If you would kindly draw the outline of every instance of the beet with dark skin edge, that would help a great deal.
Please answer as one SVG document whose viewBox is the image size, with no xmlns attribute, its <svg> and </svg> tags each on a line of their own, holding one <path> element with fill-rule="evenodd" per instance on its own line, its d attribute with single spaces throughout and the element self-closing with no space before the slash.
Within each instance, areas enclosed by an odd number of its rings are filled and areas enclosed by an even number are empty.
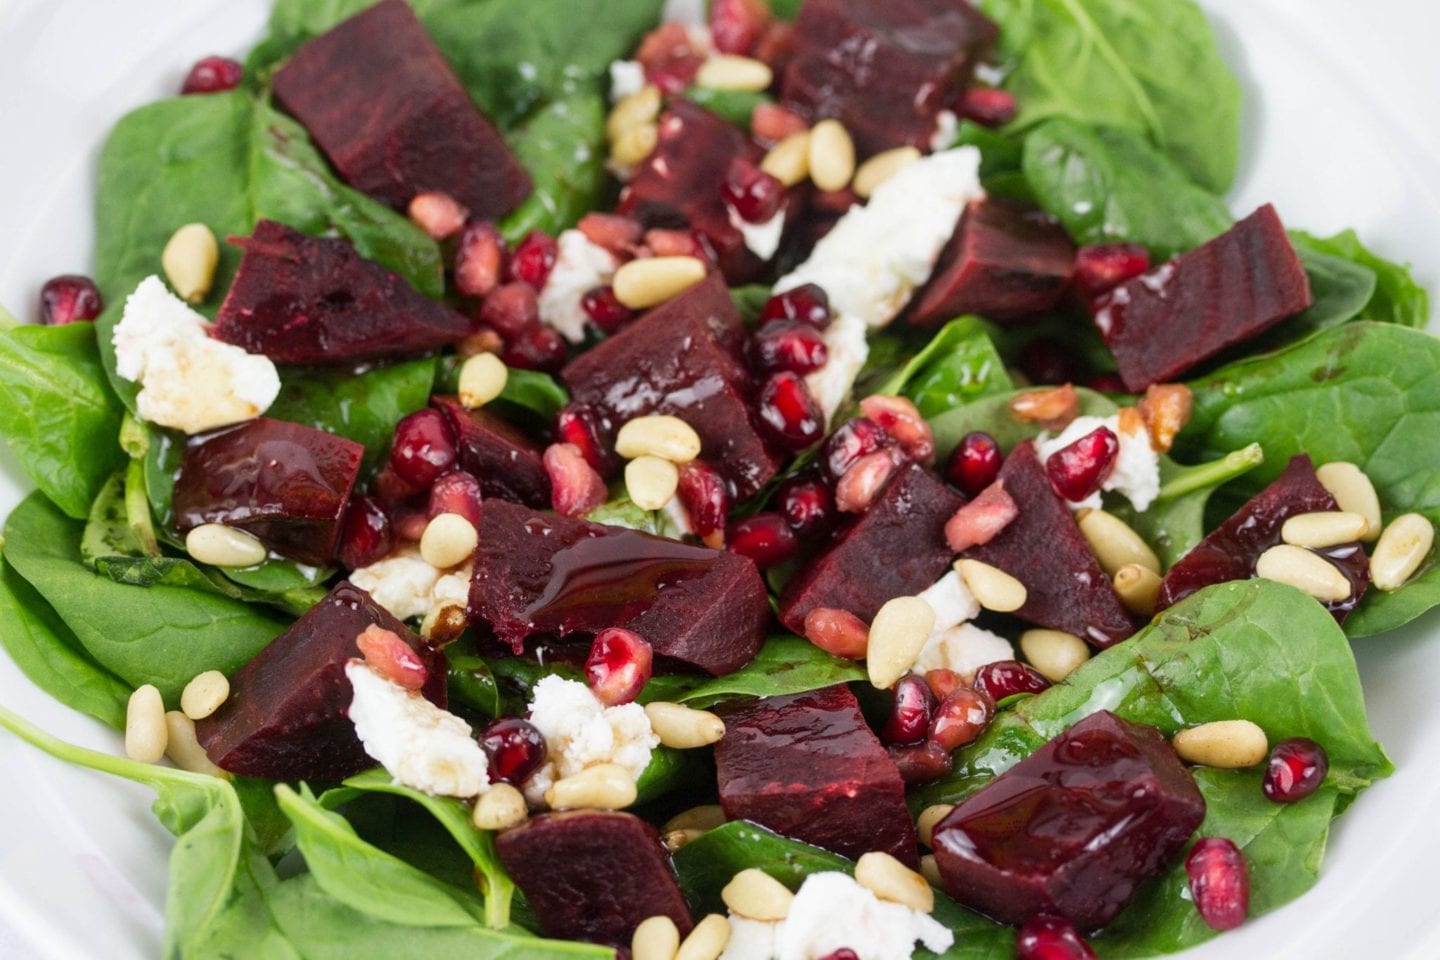
<svg viewBox="0 0 1440 960">
<path fill-rule="evenodd" d="M 483 495 L 539 507 L 549 507 L 551 500 L 551 483 L 543 461 L 543 449 L 508 421 L 482 409 L 469 410 L 454 397 L 438 396 L 431 399 L 432 405 L 446 415 L 455 431 L 459 466 L 478 480 Z"/>
</svg>

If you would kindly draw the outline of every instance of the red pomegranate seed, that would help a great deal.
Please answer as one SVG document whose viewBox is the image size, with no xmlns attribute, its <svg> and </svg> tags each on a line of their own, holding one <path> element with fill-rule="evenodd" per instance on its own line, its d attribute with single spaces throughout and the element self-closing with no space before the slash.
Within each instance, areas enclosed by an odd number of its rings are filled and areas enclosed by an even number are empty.
<svg viewBox="0 0 1440 960">
<path fill-rule="evenodd" d="M 702 51 L 695 49 L 688 30 L 679 22 L 667 22 L 649 33 L 641 43 L 634 57 L 644 68 L 647 82 L 656 85 L 666 94 L 680 93 L 691 84 L 703 60 Z"/>
<path fill-rule="evenodd" d="M 776 505 L 790 527 L 802 538 L 818 536 L 830 526 L 835 514 L 834 496 L 829 486 L 819 477 L 812 474 L 797 476 L 783 483 L 776 495 Z"/>
<path fill-rule="evenodd" d="M 824 419 L 817 403 L 802 377 L 795 373 L 783 371 L 771 376 L 762 387 L 758 402 L 759 418 L 775 442 L 792 451 L 802 450 L 819 441 L 823 437 Z"/>
<path fill-rule="evenodd" d="M 543 461 L 551 486 L 551 504 L 554 511 L 562 516 L 581 517 L 597 509 L 607 499 L 608 491 L 603 478 L 586 460 L 580 448 L 568 443 L 552 443 L 544 452 Z"/>
<path fill-rule="evenodd" d="M 836 218 L 847 212 L 853 207 L 862 203 L 861 199 L 851 188 L 847 187 L 836 191 L 817 191 L 811 196 L 810 205 L 812 210 L 823 215 L 827 214 Z"/>
<path fill-rule="evenodd" d="M 828 295 L 822 288 L 814 284 L 805 284 L 773 296 L 766 301 L 759 314 L 759 322 L 762 326 L 773 321 L 794 320 L 803 322 L 822 330 L 828 326 L 832 317 Z"/>
<path fill-rule="evenodd" d="M 380 560 L 390 553 L 394 545 L 394 535 L 389 518 L 376 498 L 364 496 L 356 496 L 351 499 L 343 519 L 337 557 L 342 566 L 348 570 L 360 569 Z"/>
<path fill-rule="evenodd" d="M 605 706 L 617 706 L 634 701 L 652 675 L 653 652 L 650 644 L 636 633 L 619 627 L 612 627 L 601 631 L 596 635 L 584 668 L 588 686 Z"/>
<path fill-rule="evenodd" d="M 1107 292 L 1125 282 L 1146 272 L 1150 266 L 1150 257 L 1147 248 L 1138 244 L 1102 244 L 1080 247 L 1076 254 L 1074 281 L 1081 293 L 1093 299 Z"/>
<path fill-rule="evenodd" d="M 854 951 L 848 948 L 840 948 L 824 956 L 819 960 L 860 960 L 858 954 Z"/>
<path fill-rule="evenodd" d="M 797 551 L 799 545 L 794 533 L 781 516 L 775 513 L 761 513 L 732 525 L 726 530 L 726 548 L 730 551 L 749 558 L 761 569 L 773 567 L 790 560 Z"/>
<path fill-rule="evenodd" d="M 806 614 L 803 626 L 804 636 L 813 644 L 831 655 L 848 659 L 862 659 L 867 653 L 869 627 L 853 613 L 841 609 L 829 608 L 814 608 Z"/>
<path fill-rule="evenodd" d="M 936 669 L 925 672 L 924 678 L 938 700 L 943 700 L 956 690 L 966 685 L 961 675 L 952 670 L 946 669 Z"/>
<path fill-rule="evenodd" d="M 420 540 L 429 522 L 428 510 L 419 506 L 409 505 L 400 505 L 391 510 L 391 524 L 397 538 L 405 542 L 416 543 Z"/>
<path fill-rule="evenodd" d="M 680 467 L 677 495 L 689 521 L 692 532 L 699 538 L 708 542 L 718 537 L 721 545 L 732 501 L 731 489 L 725 478 L 712 466 L 701 461 L 693 461 Z"/>
<path fill-rule="evenodd" d="M 601 414 L 594 407 L 575 401 L 557 412 L 553 431 L 557 442 L 575 446 L 589 465 L 603 476 L 613 471 L 616 461 L 608 440 L 609 430 Z"/>
<path fill-rule="evenodd" d="M 644 242 L 654 256 L 683 256 L 694 257 L 708 261 L 708 255 L 703 243 L 693 231 L 656 228 L 645 232 Z"/>
<path fill-rule="evenodd" d="M 776 76 L 780 76 L 792 55 L 794 50 L 794 31 L 792 23 L 780 19 L 771 22 L 751 53 L 753 57 L 771 66 Z"/>
<path fill-rule="evenodd" d="M 402 479 L 387 463 L 376 476 L 372 485 L 377 498 L 387 507 L 408 499 L 422 492 L 422 488 L 413 485 Z"/>
<path fill-rule="evenodd" d="M 972 685 L 974 689 L 984 692 L 995 702 L 999 703 L 1012 696 L 1023 694 L 1038 694 L 1049 688 L 1052 683 L 1027 664 L 1014 660 L 1003 660 L 981 666 L 977 671 Z"/>
<path fill-rule="evenodd" d="M 741 219 L 749 223 L 767 223 L 780 211 L 785 195 L 785 188 L 779 179 L 764 171 L 748 157 L 738 156 L 731 160 L 721 188 L 722 197 Z"/>
<path fill-rule="evenodd" d="M 357 636 L 356 643 L 367 664 L 383 677 L 409 690 L 419 690 L 425 686 L 428 678 L 428 670 L 414 650 L 398 634 L 373 624 Z"/>
<path fill-rule="evenodd" d="M 503 782 L 518 786 L 528 779 L 546 760 L 547 746 L 543 736 L 533 724 L 519 717 L 503 717 L 487 725 L 481 732 L 478 740 L 489 761 L 488 774 L 491 783 Z"/>
<path fill-rule="evenodd" d="M 499 284 L 506 271 L 507 246 L 504 239 L 497 227 L 489 221 L 472 221 L 464 227 L 457 249 L 454 268 L 454 280 L 458 292 L 466 297 L 483 298 L 492 292 Z"/>
<path fill-rule="evenodd" d="M 750 128 L 752 134 L 758 141 L 770 145 L 777 144 L 787 137 L 808 129 L 809 125 L 805 118 L 792 110 L 777 104 L 763 103 L 756 106 L 751 115 Z"/>
<path fill-rule="evenodd" d="M 785 371 L 805 376 L 821 368 L 828 362 L 828 348 L 822 335 L 814 326 L 798 321 L 779 321 L 767 324 L 749 337 L 746 346 L 747 356 L 753 369 L 762 374 Z"/>
<path fill-rule="evenodd" d="M 1057 341 L 1046 337 L 1039 337 L 1026 344 L 1021 353 L 1020 366 L 1027 379 L 1034 385 L 1059 385 L 1080 380 L 1080 368 L 1070 350 Z"/>
<path fill-rule="evenodd" d="M 585 293 L 581 299 L 581 307 L 589 320 L 599 329 L 608 334 L 616 333 L 635 316 L 634 312 L 619 301 L 612 287 L 607 285 L 595 288 Z"/>
<path fill-rule="evenodd" d="M 514 249 L 509 268 L 510 278 L 514 281 L 529 284 L 536 292 L 543 288 L 558 257 L 558 245 L 555 239 L 537 230 L 526 235 Z"/>
<path fill-rule="evenodd" d="M 470 212 L 447 193 L 437 191 L 417 194 L 410 202 L 407 209 L 408 217 L 434 240 L 441 241 L 462 232 Z"/>
<path fill-rule="evenodd" d="M 1230 839 L 1213 837 L 1199 840 L 1188 855 L 1185 864 L 1193 900 L 1202 919 L 1213 929 L 1223 931 L 1236 928 L 1244 922 L 1249 908 L 1249 883 L 1248 868 L 1240 849 Z"/>
<path fill-rule="evenodd" d="M 198 60 L 191 68 L 182 84 L 181 95 L 217 93 L 235 89 L 240 83 L 243 76 L 243 64 L 229 58 L 213 56 Z"/>
<path fill-rule="evenodd" d="M 1097 491 L 1113 470 L 1119 450 L 1118 437 L 1107 427 L 1099 427 L 1051 455 L 1046 462 L 1046 471 L 1052 487 L 1059 496 L 1072 502 L 1081 502 Z"/>
<path fill-rule="evenodd" d="M 825 472 L 832 481 L 837 481 L 857 462 L 863 457 L 883 449 L 890 443 L 889 438 L 880 426 L 867 418 L 857 417 L 848 421 L 836 430 L 826 442 L 821 452 L 820 461 Z"/>
<path fill-rule="evenodd" d="M 1099 392 L 1115 394 L 1124 394 L 1129 392 L 1123 381 L 1117 374 L 1109 373 L 1093 376 L 1086 383 L 1086 387 Z"/>
<path fill-rule="evenodd" d="M 427 512 L 427 516 L 432 519 L 444 513 L 453 513 L 464 517 L 474 526 L 479 527 L 482 496 L 480 484 L 474 476 L 462 470 L 454 470 L 440 477 L 431 488 Z"/>
<path fill-rule="evenodd" d="M 1294 803 L 1314 793 L 1323 782 L 1328 772 L 1328 755 L 1322 746 L 1307 738 L 1294 738 L 1280 742 L 1272 749 L 1262 783 L 1262 790 L 1267 798 L 1278 803 Z"/>
<path fill-rule="evenodd" d="M 568 353 L 568 348 L 563 338 L 550 327 L 537 324 L 514 336 L 506 338 L 505 346 L 500 355 L 503 362 L 510 368 L 533 370 L 554 373 L 564 366 Z"/>
<path fill-rule="evenodd" d="M 456 440 L 450 423 L 440 411 L 427 408 L 411 414 L 402 419 L 396 427 L 390 458 L 390 466 L 402 481 L 417 489 L 427 489 L 442 475 L 450 470 L 456 462 Z"/>
<path fill-rule="evenodd" d="M 936 707 L 930 729 L 930 738 L 938 743 L 948 752 L 975 741 L 988 726 L 994 714 L 994 702 L 985 692 L 962 687 L 955 690 Z"/>
<path fill-rule="evenodd" d="M 928 782 L 949 774 L 953 770 L 954 762 L 952 754 L 934 740 L 926 740 L 912 745 L 888 747 L 889 756 L 896 766 L 903 780 L 907 785 Z"/>
<path fill-rule="evenodd" d="M 1019 928 L 1016 939 L 1016 960 L 1096 960 L 1095 955 L 1074 924 L 1067 919 L 1049 915 L 1038 915 Z"/>
<path fill-rule="evenodd" d="M 42 286 L 40 297 L 40 323 L 50 327 L 95 320 L 103 310 L 103 302 L 100 292 L 92 280 L 85 276 L 71 274 L 52 277 Z"/>
<path fill-rule="evenodd" d="M 634 248 L 641 243 L 645 229 L 638 221 L 622 215 L 598 212 L 592 212 L 584 216 L 576 226 L 590 241 L 618 256 L 627 257 L 633 255 Z"/>
<path fill-rule="evenodd" d="M 705 58 L 698 56 L 687 56 L 674 59 L 652 67 L 646 67 L 645 78 L 648 83 L 658 87 L 663 94 L 669 96 L 681 93 L 692 85 Z"/>
<path fill-rule="evenodd" d="M 935 447 L 932 429 L 913 403 L 904 397 L 881 395 L 873 395 L 861 401 L 860 408 L 863 415 L 877 424 L 895 441 L 912 461 L 928 465 L 934 462 Z"/>
<path fill-rule="evenodd" d="M 519 282 L 511 282 L 493 289 L 486 297 L 480 310 L 478 319 L 495 330 L 505 339 L 517 337 L 539 324 L 538 294 L 532 286 Z"/>
<path fill-rule="evenodd" d="M 770 9 L 763 0 L 712 0 L 709 20 L 712 42 L 720 53 L 748 55 L 769 24 L 771 17 Z"/>
<path fill-rule="evenodd" d="M 1004 488 L 1003 481 L 997 480 L 972 500 L 961 507 L 946 524 L 945 531 L 947 542 L 953 551 L 957 553 L 989 542 L 1009 525 L 1019 514 L 1018 505 Z"/>
<path fill-rule="evenodd" d="M 860 513 L 866 510 L 883 489 L 900 464 L 900 458 L 897 451 L 888 448 L 862 457 L 837 481 L 835 491 L 835 503 L 838 510 L 844 513 Z"/>
<path fill-rule="evenodd" d="M 1003 126 L 1013 120 L 1019 109 L 1014 95 L 1004 89 L 975 86 L 966 90 L 960 105 L 961 116 L 987 127 L 998 127 Z"/>
<path fill-rule="evenodd" d="M 484 353 L 498 354 L 504 348 L 504 341 L 500 334 L 492 328 L 480 323 L 472 332 L 456 344 L 456 353 L 460 356 L 466 358 Z"/>
<path fill-rule="evenodd" d="M 912 674 L 901 678 L 895 686 L 892 708 L 880 734 L 882 742 L 892 745 L 904 746 L 918 743 L 925 739 L 937 704 L 934 694 L 923 678 Z"/>
</svg>

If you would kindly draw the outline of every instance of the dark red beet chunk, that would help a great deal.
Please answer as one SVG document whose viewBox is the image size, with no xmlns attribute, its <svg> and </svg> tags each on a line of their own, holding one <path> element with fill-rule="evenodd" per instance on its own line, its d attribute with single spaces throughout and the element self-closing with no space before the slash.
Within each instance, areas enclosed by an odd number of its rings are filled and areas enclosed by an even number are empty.
<svg viewBox="0 0 1440 960">
<path fill-rule="evenodd" d="M 281 105 L 302 122 L 348 184 L 400 210 L 416 195 L 428 192 L 446 193 L 478 219 L 497 219 L 517 206 L 531 193 L 532 182 L 499 133 L 478 110 L 418 19 L 403 0 L 384 0 L 305 44 L 274 77 L 274 90 Z"/>
<path fill-rule="evenodd" d="M 261 220 L 250 238 L 231 239 L 246 251 L 229 293 L 219 310 L 213 336 L 283 364 L 346 364 L 423 353 L 457 342 L 471 332 L 471 323 L 464 316 L 412 290 L 403 279 L 362 258 L 346 240 L 305 236 L 278 222 Z"/>
<path fill-rule="evenodd" d="M 580 520 L 545 514 L 499 500 L 484 501 L 479 532 L 481 546 L 469 600 L 472 617 L 489 625 L 498 640 L 520 652 L 526 639 L 536 635 L 592 634 L 613 626 L 624 626 L 649 642 L 657 656 L 692 665 L 717 675 L 734 671 L 753 657 L 765 635 L 770 613 L 765 587 L 752 562 L 734 554 Z"/>
<path fill-rule="evenodd" d="M 654 827 L 628 813 L 589 810 L 545 814 L 496 836 L 496 852 L 536 915 L 542 933 L 548 937 L 628 947 L 636 927 L 648 917 L 663 915 L 673 920 L 683 938 L 694 925 L 668 856 Z"/>
<path fill-rule="evenodd" d="M 1320 483 L 1308 455 L 1293 457 L 1282 474 L 1172 566 L 1163 580 L 1156 608 L 1163 610 L 1204 587 L 1223 582 L 1253 578 L 1258 558 L 1264 551 L 1281 542 L 1281 531 L 1285 520 L 1298 514 L 1338 510 L 1337 502 Z M 1368 585 L 1368 559 L 1361 544 L 1355 543 L 1314 551 L 1334 564 L 1352 585 L 1351 595 L 1344 600 L 1324 604 L 1341 624 L 1361 600 Z"/>
<path fill-rule="evenodd" d="M 348 660 L 361 657 L 355 638 L 372 624 L 395 633 L 417 652 L 429 677 L 422 692 L 428 700 L 445 707 L 445 658 L 442 652 L 429 646 L 360 589 L 344 581 L 230 678 L 230 696 L 214 715 L 196 722 L 197 737 L 213 762 L 234 774 L 283 780 L 341 780 L 375 764 L 364 751 L 347 716 L 353 689 L 343 670 Z"/>
<path fill-rule="evenodd" d="M 993 198 L 970 202 L 931 277 L 908 314 L 910 324 L 932 327 L 965 314 L 977 314 L 998 322 L 1039 314 L 1054 307 L 1066 291 L 1074 270 L 1075 248 L 1064 228 L 1053 218 L 1034 207 L 1005 199 Z"/>
<path fill-rule="evenodd" d="M 773 831 L 854 858 L 875 849 L 891 854 L 912 867 L 918 867 L 917 835 L 904 803 L 904 785 L 896 765 L 865 722 L 855 697 L 843 684 L 797 695 L 766 698 L 718 708 L 726 722 L 726 736 L 717 743 L 715 753 L 720 800 L 728 820 L 748 819 Z"/>
<path fill-rule="evenodd" d="M 1086 931 L 1104 926 L 1130 901 L 1140 883 L 1166 869 L 1204 818 L 1205 800 L 1163 736 L 1154 727 L 1130 723 L 1105 710 L 1079 722 L 963 802 L 934 828 L 935 859 L 946 888 L 956 900 L 1003 923 L 1022 924 L 1041 913 L 1064 916 Z"/>
<path fill-rule="evenodd" d="M 543 462 L 543 449 L 509 422 L 482 409 L 468 410 L 454 397 L 440 396 L 432 399 L 433 406 L 445 413 L 455 430 L 460 467 L 478 480 L 483 495 L 539 507 L 550 505 L 551 483 Z"/>
<path fill-rule="evenodd" d="M 174 508 L 177 527 L 183 533 L 204 523 L 221 523 L 248 531 L 277 553 L 304 563 L 325 567 L 335 559 L 341 525 L 365 450 L 361 445 L 323 431 L 288 422 L 261 418 L 193 442 L 186 450 L 174 490 Z"/>
<path fill-rule="evenodd" d="M 1070 632 L 1103 649 L 1131 636 L 1135 628 L 1077 525 L 1071 510 L 1055 493 L 1030 440 L 1018 445 L 1006 460 L 998 477 L 1019 508 L 1019 516 L 989 542 L 966 551 L 964 555 L 1000 568 L 1020 580 L 1027 587 L 1027 601 L 1014 615 L 1039 626 Z"/>
<path fill-rule="evenodd" d="M 1115 357 L 1120 375 L 1131 392 L 1142 392 L 1149 384 L 1178 380 L 1183 372 L 1229 347 L 1251 338 L 1311 305 L 1309 280 L 1274 208 L 1267 204 L 1223 234 L 1176 259 L 1119 286 L 1095 302 L 1095 324 Z"/>
</svg>

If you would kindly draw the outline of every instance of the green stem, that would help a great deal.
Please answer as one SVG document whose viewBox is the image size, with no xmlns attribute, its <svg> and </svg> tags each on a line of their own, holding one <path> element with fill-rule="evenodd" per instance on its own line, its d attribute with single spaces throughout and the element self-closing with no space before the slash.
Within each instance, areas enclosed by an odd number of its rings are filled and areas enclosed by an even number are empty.
<svg viewBox="0 0 1440 960">
<path fill-rule="evenodd" d="M 1248 472 L 1264 462 L 1264 453 L 1260 443 L 1252 443 L 1246 447 L 1232 452 L 1219 460 L 1185 469 L 1163 485 L 1158 493 L 1157 502 L 1168 501 L 1196 491 L 1216 487 Z"/>
</svg>

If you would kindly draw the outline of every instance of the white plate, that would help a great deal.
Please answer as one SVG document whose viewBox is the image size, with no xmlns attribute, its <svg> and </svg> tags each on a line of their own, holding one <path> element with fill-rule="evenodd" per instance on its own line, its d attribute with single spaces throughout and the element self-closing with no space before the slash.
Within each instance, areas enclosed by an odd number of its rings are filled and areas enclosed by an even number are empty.
<svg viewBox="0 0 1440 960">
<path fill-rule="evenodd" d="M 1415 262 L 1420 278 L 1440 296 L 1440 114 L 1432 97 L 1440 85 L 1440 63 L 1432 54 L 1440 19 L 1429 0 L 1209 0 L 1226 54 L 1248 88 L 1242 177 L 1230 200 L 1239 214 L 1273 200 L 1289 224 L 1324 233 L 1352 226 L 1383 255 Z M 174 92 L 190 62 L 211 52 L 240 55 L 259 34 L 268 4 L 263 0 L 0 0 L 0 303 L 29 320 L 40 283 L 53 274 L 86 270 L 89 260 L 95 158 L 106 131 L 124 110 Z M 1360 644 L 1358 654 L 1374 729 L 1400 768 L 1394 777 L 1371 789 L 1338 825 L 1320 885 L 1297 902 L 1185 956 L 1190 957 L 1438 957 L 1440 925 L 1433 904 L 1434 864 L 1440 863 L 1440 835 L 1432 820 L 1440 801 L 1440 712 L 1433 708 L 1440 678 L 1440 621 L 1431 616 L 1424 625 Z M 0 949 L 16 934 L 43 957 L 151 958 L 159 955 L 168 836 L 149 815 L 147 791 L 55 762 L 0 734 Z M 40 694 L 0 655 L 0 701 L 64 738 L 105 750 L 119 749 L 115 735 Z M 8 511 L 28 487 L 12 458 L 0 449 L 0 512 Z"/>
</svg>

